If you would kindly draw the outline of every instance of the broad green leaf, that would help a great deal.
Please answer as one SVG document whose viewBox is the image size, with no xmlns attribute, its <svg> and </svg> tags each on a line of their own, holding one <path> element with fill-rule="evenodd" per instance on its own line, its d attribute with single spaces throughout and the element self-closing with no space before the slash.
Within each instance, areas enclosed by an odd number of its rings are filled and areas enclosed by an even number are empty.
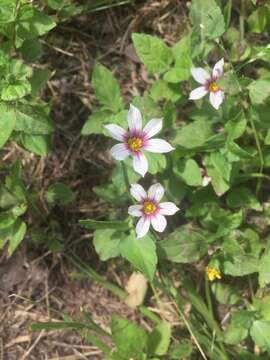
<svg viewBox="0 0 270 360">
<path fill-rule="evenodd" d="M 169 350 L 170 358 L 170 359 L 175 360 L 179 360 L 183 359 L 184 360 L 189 359 L 189 358 L 193 351 L 193 346 L 191 342 L 192 341 L 185 340 L 184 341 L 178 342 L 172 345 Z"/>
<path fill-rule="evenodd" d="M 0 229 L 4 229 L 9 227 L 16 221 L 16 217 L 12 212 L 6 211 L 4 212 L 0 212 Z"/>
<path fill-rule="evenodd" d="M 160 256 L 164 257 L 173 262 L 180 263 L 188 263 L 196 261 L 202 257 L 203 255 L 207 253 L 208 245 L 207 241 L 206 236 L 203 231 L 199 231 L 192 228 L 188 226 L 182 226 L 169 235 L 166 239 L 158 242 L 158 248 Z"/>
<path fill-rule="evenodd" d="M 0 104 L 0 148 L 3 147 L 9 138 L 14 128 L 16 123 L 16 119 L 14 111 L 10 108 L 3 104 Z"/>
<path fill-rule="evenodd" d="M 173 59 L 172 50 L 160 39 L 151 35 L 134 33 L 133 32 L 132 37 L 133 43 L 135 47 L 137 53 L 142 62 L 144 63 L 150 72 L 155 73 L 155 72 L 159 73 L 163 72 L 168 69 L 169 66 Z"/>
<path fill-rule="evenodd" d="M 221 196 L 228 191 L 230 187 L 228 183 L 223 177 L 218 170 L 215 169 L 212 164 L 208 164 L 210 165 L 206 165 L 207 173 L 210 178 L 211 176 L 211 183 L 217 196 Z"/>
<path fill-rule="evenodd" d="M 270 321 L 257 320 L 255 321 L 254 321 L 252 326 L 250 330 L 250 334 L 252 338 L 256 345 L 264 350 L 270 350 L 270 339 L 269 335 L 270 331 Z"/>
<path fill-rule="evenodd" d="M 58 182 L 53 184 L 48 188 L 48 189 L 45 195 L 45 197 L 48 203 L 57 205 L 64 206 L 68 204 L 74 200 L 75 195 L 71 189 L 66 185 L 62 183 Z"/>
<path fill-rule="evenodd" d="M 147 343 L 148 347 L 148 353 L 153 354 L 160 355 L 165 355 L 167 352 L 170 344 L 171 332 L 171 328 L 168 322 L 164 321 L 163 321 L 156 325 L 156 326 L 153 331 L 149 334 Z"/>
<path fill-rule="evenodd" d="M 20 49 L 24 60 L 28 62 L 33 62 L 39 58 L 41 56 L 42 52 L 42 48 L 41 44 L 38 39 L 33 38 L 31 39 L 26 39 L 23 43 Z"/>
<path fill-rule="evenodd" d="M 8 84 L 2 88 L 1 95 L 1 99 L 5 101 L 12 101 L 20 99 L 27 95 L 31 93 L 31 85 L 29 81 L 25 80 L 16 80 Z"/>
<path fill-rule="evenodd" d="M 240 111 L 234 118 L 230 120 L 226 123 L 225 128 L 228 133 L 228 137 L 227 141 L 230 142 L 236 139 L 237 139 L 243 135 L 246 129 L 247 123 L 246 119 L 242 111 Z"/>
<path fill-rule="evenodd" d="M 128 230 L 129 228 L 129 223 L 126 221 L 100 221 L 89 219 L 85 220 L 79 220 L 80 225 L 84 226 L 85 228 L 90 230 L 93 229 L 111 229 L 124 230 Z"/>
<path fill-rule="evenodd" d="M 224 341 L 229 344 L 237 345 L 238 344 L 248 336 L 248 329 L 251 327 L 255 312 L 243 310 L 237 310 L 233 312 L 232 313 L 232 317 L 231 322 L 224 332 Z"/>
<path fill-rule="evenodd" d="M 188 149 L 193 149 L 201 146 L 211 137 L 212 133 L 212 127 L 210 121 L 198 120 L 183 126 L 177 130 L 176 136 L 173 141 L 173 145 L 178 145 Z"/>
<path fill-rule="evenodd" d="M 249 94 L 251 101 L 254 105 L 261 104 L 263 104 L 270 94 L 270 82 L 269 80 L 259 79 L 260 80 L 255 80 L 248 86 Z"/>
<path fill-rule="evenodd" d="M 112 338 L 113 342 L 117 348 L 118 352 L 127 359 L 129 359 L 133 357 L 136 358 L 141 354 L 146 346 L 147 339 L 147 335 L 143 328 L 128 320 L 117 315 L 112 315 L 111 324 Z"/>
<path fill-rule="evenodd" d="M 152 153 L 148 152 L 145 152 L 145 156 L 147 157 L 149 165 L 148 172 L 153 175 L 157 173 L 162 172 L 166 167 L 166 159 L 165 155 L 161 154 Z"/>
<path fill-rule="evenodd" d="M 16 33 L 18 38 L 23 40 L 27 39 L 31 39 L 45 34 L 54 28 L 56 24 L 51 17 L 44 13 L 38 10 L 33 6 L 25 4 L 21 8 L 17 19 L 16 28 Z"/>
<path fill-rule="evenodd" d="M 238 256 L 233 256 L 233 258 L 229 260 L 225 260 L 223 265 L 223 269 L 224 273 L 229 275 L 236 276 L 243 276 L 254 273 L 259 271 L 259 265 L 260 267 L 259 261 L 255 256 L 249 255 L 236 255 Z"/>
<path fill-rule="evenodd" d="M 210 160 L 212 165 L 219 174 L 225 181 L 229 182 L 232 169 L 232 166 L 228 161 L 224 155 L 219 152 L 212 152 L 210 156 Z"/>
<path fill-rule="evenodd" d="M 259 312 L 259 316 L 261 319 L 262 320 L 270 321 L 270 296 L 268 295 L 267 295 L 262 298 L 256 297 L 253 298 L 252 306 L 254 307 L 257 312 Z"/>
<path fill-rule="evenodd" d="M 267 23 L 267 11 L 265 7 L 261 6 L 254 11 L 252 13 L 248 18 L 248 24 L 251 31 L 251 32 L 256 33 L 262 33 Z"/>
<path fill-rule="evenodd" d="M 37 96 L 38 92 L 43 88 L 47 81 L 48 80 L 49 80 L 51 73 L 48 69 L 40 69 L 36 68 L 35 70 L 34 68 L 33 74 L 30 80 L 32 90 L 31 94 L 33 97 Z"/>
<path fill-rule="evenodd" d="M 155 273 L 157 262 L 156 246 L 154 242 L 150 236 L 145 236 L 142 238 L 138 239 L 133 235 L 128 236 L 121 242 L 121 246 L 120 251 L 122 256 L 126 259 L 146 276 L 150 280 L 152 281 Z"/>
<path fill-rule="evenodd" d="M 229 191 L 226 200 L 227 205 L 232 208 L 236 208 L 240 207 L 245 208 L 250 208 L 258 211 L 262 210 L 262 208 L 259 202 L 256 197 L 251 191 L 249 188 L 243 187 L 238 187 L 240 188 L 235 188 Z"/>
<path fill-rule="evenodd" d="M 111 71 L 101 64 L 97 63 L 94 68 L 92 75 L 92 79 L 91 82 L 97 99 L 103 107 L 105 109 L 115 113 L 123 109 L 123 103 L 118 83 Z"/>
<path fill-rule="evenodd" d="M 202 179 L 200 167 L 198 165 L 195 160 L 191 159 L 180 159 L 176 164 L 174 168 L 174 173 L 182 179 L 187 185 L 192 186 L 201 186 L 202 184 Z"/>
<path fill-rule="evenodd" d="M 15 113 L 16 117 L 16 123 L 15 130 L 18 131 L 23 132 L 30 135 L 43 135 L 50 134 L 54 131 L 54 127 L 52 121 L 42 107 L 25 107 L 27 106 L 16 109 Z"/>
<path fill-rule="evenodd" d="M 103 133 L 103 127 L 106 121 L 109 117 L 110 113 L 106 111 L 96 111 L 89 116 L 84 125 L 81 131 L 82 135 L 99 134 Z"/>
<path fill-rule="evenodd" d="M 20 136 L 20 142 L 24 148 L 25 147 L 28 150 L 40 156 L 46 156 L 49 152 L 51 148 L 51 141 L 49 136 L 47 135 L 29 135 L 25 133 L 21 133 Z"/>
<path fill-rule="evenodd" d="M 0 13 L 0 26 L 4 25 L 2 24 L 10 23 L 14 22 L 16 18 L 16 12 L 17 0 L 1 0 Z"/>
<path fill-rule="evenodd" d="M 179 89 L 179 86 L 174 84 L 169 84 L 165 81 L 160 79 L 160 80 L 155 81 L 151 89 L 150 88 L 150 93 L 151 99 L 152 97 L 155 102 L 157 102 L 163 99 L 170 100 L 174 102 L 178 101 L 182 96 L 182 95 Z"/>
<path fill-rule="evenodd" d="M 233 305 L 241 301 L 242 297 L 240 291 L 235 287 L 229 284 L 227 284 L 220 282 L 215 282 L 211 285 L 211 289 L 217 301 L 222 304 Z"/>
<path fill-rule="evenodd" d="M 19 219 L 14 224 L 12 227 L 12 230 L 10 234 L 9 242 L 8 251 L 9 256 L 11 256 L 23 239 L 25 235 L 26 231 L 26 226 L 25 222 L 24 222 Z"/>
<path fill-rule="evenodd" d="M 117 256 L 120 254 L 120 246 L 119 246 L 121 241 L 126 235 L 122 232 L 118 231 L 114 229 L 106 228 L 108 229 L 104 229 L 96 230 L 94 234 L 94 238 L 93 242 L 96 252 L 98 253 L 101 260 L 104 261 Z"/>
<path fill-rule="evenodd" d="M 259 282 L 261 289 L 270 283 L 270 251 L 268 250 L 266 250 L 266 251 L 262 256 L 260 260 L 259 269 Z"/>
<path fill-rule="evenodd" d="M 214 0 L 192 0 L 190 15 L 193 26 L 195 30 L 201 33 L 202 38 L 206 37 L 210 39 L 215 39 L 221 36 L 225 31 L 225 22 L 220 8 Z"/>
</svg>

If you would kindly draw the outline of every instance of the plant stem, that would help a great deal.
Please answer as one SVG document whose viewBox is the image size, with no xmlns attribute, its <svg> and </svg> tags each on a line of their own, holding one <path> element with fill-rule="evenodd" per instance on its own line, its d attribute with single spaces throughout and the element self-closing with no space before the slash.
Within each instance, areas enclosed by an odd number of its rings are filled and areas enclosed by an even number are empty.
<svg viewBox="0 0 270 360">
<path fill-rule="evenodd" d="M 240 12 L 239 23 L 240 39 L 241 44 L 244 40 L 245 32 L 245 23 L 244 25 L 245 18 L 245 0 L 241 0 Z"/>
<path fill-rule="evenodd" d="M 209 283 L 209 281 L 207 277 L 207 275 L 205 275 L 205 292 L 206 298 L 208 309 L 211 314 L 214 320 L 213 309 L 211 298 Z"/>
<path fill-rule="evenodd" d="M 226 22 L 227 28 L 229 28 L 231 19 L 232 7 L 232 0 L 229 0 L 228 3 L 228 8 L 227 8 L 228 10 Z"/>
<path fill-rule="evenodd" d="M 130 184 L 127 171 L 125 163 L 122 160 L 121 164 L 123 172 L 124 182 L 125 180 L 126 189 L 129 194 L 130 190 Z"/>
</svg>

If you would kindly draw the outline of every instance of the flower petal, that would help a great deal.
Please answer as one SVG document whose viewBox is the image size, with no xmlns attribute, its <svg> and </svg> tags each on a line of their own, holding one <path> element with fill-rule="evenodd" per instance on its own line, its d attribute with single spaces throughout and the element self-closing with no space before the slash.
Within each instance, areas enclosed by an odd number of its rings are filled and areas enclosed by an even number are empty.
<svg viewBox="0 0 270 360">
<path fill-rule="evenodd" d="M 150 225 L 150 219 L 145 217 L 141 217 L 136 226 L 136 228 L 137 238 L 141 238 L 146 235 L 149 229 Z"/>
<path fill-rule="evenodd" d="M 131 205 L 133 206 L 129 206 L 128 210 L 128 214 L 132 216 L 139 217 L 143 215 L 142 209 L 142 205 Z"/>
<path fill-rule="evenodd" d="M 159 203 L 162 198 L 164 194 L 164 190 L 163 186 L 159 183 L 156 183 L 149 188 L 148 193 L 148 198 L 155 201 L 155 202 Z"/>
<path fill-rule="evenodd" d="M 174 215 L 177 211 L 181 210 L 172 202 L 164 202 L 159 204 L 160 212 L 160 214 L 165 215 Z"/>
<path fill-rule="evenodd" d="M 145 145 L 145 150 L 155 153 L 166 153 L 171 151 L 175 149 L 166 141 L 162 139 L 151 139 L 147 141 L 147 145 Z"/>
<path fill-rule="evenodd" d="M 202 68 L 192 68 L 191 71 L 191 73 L 193 77 L 197 82 L 201 84 L 205 84 L 211 77 L 208 73 L 207 71 Z"/>
<path fill-rule="evenodd" d="M 223 102 L 224 98 L 224 92 L 221 90 L 220 90 L 216 92 L 210 92 L 210 102 L 212 106 L 216 109 L 218 109 L 222 102 Z"/>
<path fill-rule="evenodd" d="M 140 110 L 136 107 L 131 104 L 130 103 L 130 108 L 128 112 L 128 123 L 130 131 L 140 131 L 142 128 L 142 118 Z"/>
<path fill-rule="evenodd" d="M 218 78 L 222 76 L 224 71 L 224 60 L 222 57 L 222 59 L 218 61 L 215 65 L 213 69 L 212 74 L 214 78 Z"/>
<path fill-rule="evenodd" d="M 133 161 L 133 166 L 134 170 L 138 173 L 139 173 L 143 178 L 148 170 L 148 161 L 144 154 L 141 152 L 135 155 L 134 154 Z"/>
<path fill-rule="evenodd" d="M 147 194 L 143 187 L 139 184 L 131 184 L 131 186 L 130 190 L 131 194 L 136 200 L 140 202 L 144 200 L 147 196 Z"/>
<path fill-rule="evenodd" d="M 163 232 L 165 229 L 167 224 L 167 220 L 166 219 L 163 215 L 159 214 L 157 214 L 151 218 L 151 223 L 155 231 L 156 230 L 158 232 Z"/>
<path fill-rule="evenodd" d="M 114 145 L 111 149 L 111 153 L 114 159 L 119 160 L 124 160 L 130 153 L 131 152 L 127 149 L 125 144 L 123 143 L 122 143 Z"/>
<path fill-rule="evenodd" d="M 109 131 L 111 136 L 115 139 L 121 141 L 123 141 L 126 133 L 128 133 L 123 128 L 115 124 L 108 124 L 103 126 Z"/>
<path fill-rule="evenodd" d="M 143 133 L 145 134 L 148 139 L 152 137 L 157 134 L 157 133 L 161 131 L 163 123 L 163 120 L 160 118 L 154 118 L 147 123 L 143 129 Z"/>
<path fill-rule="evenodd" d="M 190 92 L 189 99 L 192 100 L 196 100 L 200 99 L 205 96 L 208 92 L 208 90 L 203 86 L 201 86 L 197 88 Z"/>
</svg>

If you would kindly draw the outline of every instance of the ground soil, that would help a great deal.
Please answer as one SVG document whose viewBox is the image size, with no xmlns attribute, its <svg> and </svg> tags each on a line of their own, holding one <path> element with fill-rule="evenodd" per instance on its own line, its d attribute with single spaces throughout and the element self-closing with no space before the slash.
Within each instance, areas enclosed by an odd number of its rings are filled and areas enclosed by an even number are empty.
<svg viewBox="0 0 270 360">
<path fill-rule="evenodd" d="M 78 226 L 78 220 L 82 218 L 96 218 L 108 211 L 107 205 L 100 201 L 92 191 L 92 187 L 103 182 L 108 178 L 113 165 L 103 138 L 99 136 L 81 137 L 80 129 L 97 104 L 90 83 L 90 74 L 96 60 L 112 69 L 119 81 L 124 98 L 128 102 L 132 96 L 143 93 L 154 80 L 147 77 L 144 66 L 140 64 L 132 46 L 130 36 L 132 32 L 144 32 L 158 35 L 168 43 L 172 44 L 179 40 L 188 27 L 186 1 L 176 0 L 164 0 L 160 1 L 136 1 L 132 4 L 98 12 L 81 15 L 59 25 L 43 41 L 44 55 L 36 66 L 49 69 L 53 74 L 43 92 L 43 99 L 51 104 L 52 111 L 51 115 L 56 125 L 56 131 L 53 141 L 53 150 L 47 158 L 43 159 L 30 154 L 13 143 L 8 144 L 3 152 L 3 160 L 12 162 L 19 158 L 22 162 L 27 186 L 32 191 L 37 193 L 43 214 L 39 215 L 33 210 L 27 220 L 29 228 L 41 227 L 46 235 L 51 227 L 55 226 L 64 244 L 64 252 L 54 252 L 45 245 L 34 245 L 30 234 L 16 254 L 9 260 L 3 253 L 0 259 L 0 360 L 25 360 L 60 359 L 64 360 L 85 359 L 103 359 L 103 356 L 97 348 L 85 343 L 75 331 L 41 331 L 33 332 L 28 328 L 34 322 L 59 320 L 65 314 L 77 320 L 82 318 L 82 310 L 87 312 L 105 329 L 109 329 L 110 314 L 116 313 L 133 318 L 147 326 L 145 320 L 98 284 L 91 280 L 83 280 L 72 276 L 73 266 L 63 254 L 72 251 L 106 277 L 124 288 L 131 271 L 122 263 L 109 262 L 105 264 L 100 262 L 91 245 L 92 236 Z M 65 183 L 71 187 L 76 196 L 74 206 L 65 209 L 60 207 L 48 208 L 43 200 L 43 195 L 48 186 L 58 181 Z"/>
</svg>

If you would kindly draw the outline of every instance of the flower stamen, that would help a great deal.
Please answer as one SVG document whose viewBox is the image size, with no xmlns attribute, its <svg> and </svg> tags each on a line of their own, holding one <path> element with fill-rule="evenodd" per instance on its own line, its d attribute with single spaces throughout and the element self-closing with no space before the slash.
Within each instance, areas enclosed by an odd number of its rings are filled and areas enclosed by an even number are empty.
<svg viewBox="0 0 270 360">
<path fill-rule="evenodd" d="M 208 266 L 207 265 L 206 270 L 207 276 L 210 281 L 214 281 L 216 279 L 221 279 L 221 275 L 219 271 L 216 268 Z"/>
<path fill-rule="evenodd" d="M 136 152 L 141 148 L 143 147 L 143 140 L 141 138 L 137 137 L 130 137 L 127 142 L 129 147 L 131 151 Z"/>
<path fill-rule="evenodd" d="M 157 206 L 151 201 L 148 201 L 148 200 L 143 203 L 143 211 L 145 215 L 149 215 L 153 214 L 157 210 Z"/>
<path fill-rule="evenodd" d="M 214 92 L 214 93 L 220 90 L 220 88 L 218 84 L 214 81 L 212 82 L 208 85 L 208 89 L 210 92 Z"/>
</svg>

